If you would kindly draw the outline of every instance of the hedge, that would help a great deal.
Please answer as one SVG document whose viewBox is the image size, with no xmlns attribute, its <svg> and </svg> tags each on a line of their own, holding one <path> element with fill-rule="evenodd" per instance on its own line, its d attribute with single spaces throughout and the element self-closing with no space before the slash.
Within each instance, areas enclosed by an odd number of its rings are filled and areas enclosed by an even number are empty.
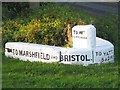
<svg viewBox="0 0 120 90">
<path fill-rule="evenodd" d="M 39 8 L 36 8 L 32 10 L 30 8 L 28 13 L 25 15 L 18 15 L 16 18 L 12 19 L 7 18 L 9 19 L 3 21 L 3 26 L 2 30 L 3 38 L 3 47 L 5 43 L 9 41 L 26 42 L 41 44 L 45 44 L 59 46 L 65 46 L 67 47 L 72 45 L 68 43 L 67 31 L 68 27 L 67 27 L 70 23 L 71 27 L 77 24 L 79 25 L 94 24 L 97 29 L 97 36 L 98 36 L 111 41 L 113 43 L 115 43 L 117 27 L 117 16 L 113 15 L 111 15 L 104 17 L 94 17 L 85 12 L 81 10 L 78 10 L 74 8 L 65 5 L 61 5 L 53 3 L 49 3 L 45 5 L 44 5 Z"/>
</svg>

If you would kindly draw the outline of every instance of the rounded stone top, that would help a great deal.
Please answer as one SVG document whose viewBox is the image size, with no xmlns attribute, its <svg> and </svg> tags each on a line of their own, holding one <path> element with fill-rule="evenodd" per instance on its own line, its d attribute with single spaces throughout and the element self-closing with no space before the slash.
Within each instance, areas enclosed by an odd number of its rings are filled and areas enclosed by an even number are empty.
<svg viewBox="0 0 120 90">
<path fill-rule="evenodd" d="M 89 25 L 77 25 L 72 28 L 74 30 L 80 30 L 82 28 L 85 30 L 92 29 L 93 30 L 97 29 L 92 25 L 91 24 Z"/>
</svg>

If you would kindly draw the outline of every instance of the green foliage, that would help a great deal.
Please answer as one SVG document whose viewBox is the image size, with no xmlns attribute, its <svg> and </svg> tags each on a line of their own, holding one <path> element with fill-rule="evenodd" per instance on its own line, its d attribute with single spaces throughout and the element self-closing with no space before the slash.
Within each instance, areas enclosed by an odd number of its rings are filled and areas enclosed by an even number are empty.
<svg viewBox="0 0 120 90">
<path fill-rule="evenodd" d="M 101 16 L 96 18 L 95 22 L 94 23 L 97 30 L 97 36 L 105 39 L 110 41 L 111 42 L 112 42 L 115 46 L 117 42 L 118 44 L 117 40 L 118 42 L 118 15 L 108 15 L 106 16 L 101 17 L 103 16 Z"/>
<path fill-rule="evenodd" d="M 31 10 L 26 16 L 20 16 L 16 18 L 13 20 L 5 20 L 3 23 L 3 46 L 6 42 L 11 41 L 15 41 L 28 42 L 33 43 L 44 44 L 60 46 L 64 46 L 67 44 L 66 37 L 67 39 L 66 32 L 67 28 L 66 28 L 68 24 L 77 24 L 81 25 L 84 24 L 88 24 L 92 23 L 92 19 L 86 15 L 86 16 L 80 12 L 77 11 L 66 6 L 57 5 L 52 3 L 51 3 L 44 6 L 42 6 L 38 9 Z"/>
<path fill-rule="evenodd" d="M 2 5 L 2 12 L 3 16 L 2 14 L 3 19 L 7 19 L 8 18 L 12 19 L 19 15 L 23 14 L 26 15 L 27 14 L 27 10 L 29 7 L 29 3 L 27 2 L 3 2 Z M 24 14 L 23 12 L 24 10 Z"/>
<path fill-rule="evenodd" d="M 81 11 L 78 12 L 78 10 L 72 9 L 71 8 L 67 6 L 57 5 L 53 3 L 48 3 L 46 4 L 41 4 L 41 7 L 38 9 L 31 10 L 27 15 L 20 15 L 16 18 L 12 20 L 5 20 L 3 24 L 3 46 L 8 41 L 17 41 L 28 42 L 44 44 L 62 46 L 70 46 L 72 45 L 68 45 L 66 39 L 67 39 L 66 32 L 66 28 L 68 24 L 74 24 L 72 25 L 79 24 L 79 25 L 86 24 L 91 24 L 93 23 L 97 29 L 97 36 L 101 37 L 110 41 L 115 44 L 116 43 L 116 39 L 118 20 L 118 16 L 113 15 L 101 17 L 91 17 L 88 13 Z M 12 11 L 12 8 L 9 9 Z M 16 10 L 17 13 L 17 7 L 15 10 Z M 6 4 L 4 6 L 8 4 L 6 2 Z M 10 4 L 7 5 L 10 6 Z M 23 9 L 19 10 L 22 11 L 22 10 Z M 20 5 L 22 4 L 21 2 Z M 13 11 L 15 12 L 14 9 Z M 19 5 L 18 6 L 19 8 Z"/>
<path fill-rule="evenodd" d="M 3 64 L 2 71 L 3 69 L 2 76 L 2 82 L 3 88 L 118 88 L 118 68 L 117 63 L 111 64 L 92 65 L 90 65 L 87 67 L 85 67 L 81 65 L 65 65 L 57 63 L 45 63 L 37 62 L 21 61 L 16 59 L 10 58 L 8 58 L 3 55 Z"/>
<path fill-rule="evenodd" d="M 66 46 L 66 47 L 71 46 L 73 45 L 69 45 L 67 41 L 67 34 L 66 36 L 67 26 L 69 24 L 73 24 L 73 26 L 76 24 L 80 25 L 87 24 L 94 24 L 97 30 L 97 36 L 108 40 L 114 44 L 114 46 L 117 42 L 117 35 L 118 27 L 117 29 L 118 21 L 118 17 L 117 15 L 113 15 L 101 16 L 94 17 L 83 11 L 78 10 L 73 8 L 68 7 L 70 6 L 61 5 L 53 3 L 41 3 L 41 7 L 40 8 L 32 9 L 34 10 L 29 9 L 29 13 L 26 14 L 26 12 L 22 12 L 22 8 L 20 11 L 25 14 L 19 15 L 15 18 L 11 20 L 11 19 L 4 20 L 3 23 L 3 47 L 5 43 L 9 41 L 14 41 L 27 42 L 40 44 L 44 44 L 60 46 Z M 12 8 L 9 9 L 12 11 Z M 20 6 L 22 4 L 21 2 Z M 9 3 L 8 7 L 10 5 Z M 12 7 L 11 5 L 10 7 Z M 16 8 L 15 10 L 17 10 Z M 19 5 L 18 6 L 19 8 Z"/>
</svg>

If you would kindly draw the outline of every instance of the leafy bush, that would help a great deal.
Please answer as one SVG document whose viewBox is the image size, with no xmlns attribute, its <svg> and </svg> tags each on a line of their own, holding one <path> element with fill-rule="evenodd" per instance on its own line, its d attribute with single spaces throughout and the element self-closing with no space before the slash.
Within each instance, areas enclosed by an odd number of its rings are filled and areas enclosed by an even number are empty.
<svg viewBox="0 0 120 90">
<path fill-rule="evenodd" d="M 53 3 L 47 3 L 46 5 L 42 5 L 40 8 L 29 11 L 30 12 L 25 15 L 21 15 L 11 20 L 7 20 L 3 21 L 3 47 L 5 43 L 9 41 L 14 41 L 27 42 L 40 44 L 44 44 L 60 46 L 69 46 L 68 44 L 66 32 L 67 30 L 67 25 L 69 24 L 73 24 L 73 26 L 76 24 L 82 25 L 85 24 L 95 24 L 95 26 L 97 30 L 97 36 L 98 36 L 111 41 L 111 42 L 115 44 L 116 40 L 117 28 L 117 16 L 113 15 L 108 16 L 104 17 L 93 17 L 91 16 L 87 13 L 86 12 L 75 9 L 68 6 L 60 5 Z"/>
<path fill-rule="evenodd" d="M 66 32 L 68 23 L 69 24 L 76 24 L 76 23 L 81 25 L 82 24 L 90 24 L 92 20 L 91 19 L 90 17 L 87 17 L 82 14 L 82 13 L 70 8 L 66 6 L 57 5 L 52 3 L 51 3 L 44 6 L 42 8 L 42 6 L 38 9 L 33 10 L 26 16 L 20 16 L 16 18 L 13 20 L 7 20 L 3 22 L 3 44 L 4 44 L 9 41 L 17 41 L 28 42 L 35 43 L 46 44 L 50 45 L 63 46 L 67 44 L 67 39 Z"/>
</svg>

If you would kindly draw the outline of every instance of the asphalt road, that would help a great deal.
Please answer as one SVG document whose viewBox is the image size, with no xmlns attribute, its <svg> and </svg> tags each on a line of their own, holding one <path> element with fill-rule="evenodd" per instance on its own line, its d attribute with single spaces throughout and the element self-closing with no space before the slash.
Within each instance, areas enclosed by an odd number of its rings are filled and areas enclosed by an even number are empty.
<svg viewBox="0 0 120 90">
<path fill-rule="evenodd" d="M 113 3 L 105 2 L 107 3 L 103 2 L 68 2 L 70 3 L 66 2 L 68 3 L 64 3 L 68 5 L 76 8 L 85 10 L 91 13 L 91 14 L 98 15 L 111 14 L 112 13 L 117 14 L 118 12 L 118 4 L 117 3 Z"/>
</svg>

